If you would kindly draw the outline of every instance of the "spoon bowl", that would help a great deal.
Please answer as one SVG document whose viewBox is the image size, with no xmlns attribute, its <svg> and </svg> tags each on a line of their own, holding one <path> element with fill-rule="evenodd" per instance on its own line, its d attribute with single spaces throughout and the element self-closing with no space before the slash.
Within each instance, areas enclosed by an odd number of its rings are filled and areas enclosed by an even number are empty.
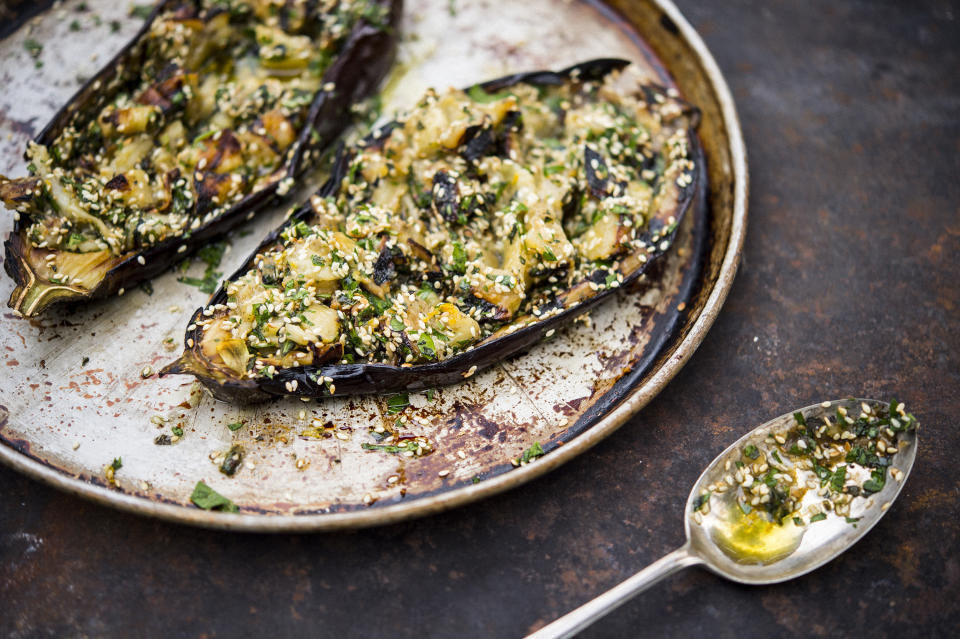
<svg viewBox="0 0 960 639">
<path fill-rule="evenodd" d="M 773 584 L 804 575 L 837 557 L 860 539 L 882 518 L 901 490 L 916 460 L 917 432 L 913 418 L 902 412 L 904 406 L 874 400 L 852 398 L 823 402 L 775 418 L 750 431 L 717 456 L 696 481 L 686 503 L 684 523 L 686 543 L 612 589 L 534 633 L 526 639 L 556 639 L 570 637 L 663 578 L 687 566 L 702 565 L 717 574 L 737 582 L 754 585 Z"/>
<path fill-rule="evenodd" d="M 684 525 L 690 553 L 702 559 L 705 566 L 717 574 L 740 583 L 757 585 L 777 583 L 803 575 L 829 562 L 854 544 L 876 525 L 899 494 L 916 459 L 917 439 L 916 430 L 899 433 L 899 449 L 895 456 L 894 466 L 901 474 L 900 479 L 887 481 L 882 490 L 867 497 L 854 500 L 849 518 L 859 520 L 849 524 L 846 517 L 830 514 L 824 520 L 805 525 L 797 531 L 797 547 L 786 556 L 766 564 L 737 561 L 721 548 L 716 541 L 723 514 L 714 508 L 698 523 L 694 515 L 694 503 L 707 487 L 720 481 L 725 474 L 724 461 L 734 456 L 748 444 L 764 440 L 768 434 L 785 432 L 795 425 L 794 412 L 772 419 L 742 437 L 717 456 L 696 482 L 688 498 Z M 833 416 L 838 408 L 844 408 L 850 413 L 860 412 L 863 404 L 887 412 L 889 403 L 866 399 L 845 399 L 808 406 L 797 411 L 809 422 L 817 421 L 824 415 Z"/>
</svg>

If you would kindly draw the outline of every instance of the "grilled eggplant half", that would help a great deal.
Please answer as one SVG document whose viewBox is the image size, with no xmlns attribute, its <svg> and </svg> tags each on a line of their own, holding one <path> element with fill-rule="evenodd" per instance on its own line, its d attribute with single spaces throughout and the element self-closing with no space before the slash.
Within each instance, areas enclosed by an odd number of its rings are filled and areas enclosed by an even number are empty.
<svg viewBox="0 0 960 639">
<path fill-rule="evenodd" d="M 428 93 L 404 118 L 381 127 L 355 147 L 339 150 L 332 178 L 282 225 L 193 317 L 187 331 L 184 355 L 163 372 L 193 374 L 220 399 L 243 403 L 280 395 L 308 397 L 421 389 L 456 382 L 539 341 L 560 323 L 568 321 L 637 277 L 667 249 L 704 173 L 694 132 L 699 112 L 670 90 L 642 83 L 624 61 L 604 59 L 580 64 L 562 71 L 519 74 L 461 90 Z"/>
<path fill-rule="evenodd" d="M 0 177 L 0 197 L 18 218 L 5 246 L 5 269 L 17 284 L 8 305 L 25 316 L 37 315 L 54 302 L 105 297 L 161 272 L 174 260 L 202 246 L 288 190 L 295 176 L 332 142 L 350 121 L 350 105 L 375 90 L 394 59 L 402 1 L 398 0 L 169 0 L 159 3 L 138 35 L 54 117 L 27 150 L 29 177 L 12 180 Z"/>
</svg>

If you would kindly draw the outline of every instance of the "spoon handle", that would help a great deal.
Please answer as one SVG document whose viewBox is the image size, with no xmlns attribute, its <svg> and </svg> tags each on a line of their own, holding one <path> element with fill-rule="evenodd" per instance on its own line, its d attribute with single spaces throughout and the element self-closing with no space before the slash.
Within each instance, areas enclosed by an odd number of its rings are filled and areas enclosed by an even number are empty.
<svg viewBox="0 0 960 639">
<path fill-rule="evenodd" d="M 613 588 L 528 636 L 526 639 L 561 639 L 573 636 L 597 620 L 662 579 L 686 567 L 702 563 L 701 559 L 691 552 L 688 544 L 666 555 Z"/>
</svg>

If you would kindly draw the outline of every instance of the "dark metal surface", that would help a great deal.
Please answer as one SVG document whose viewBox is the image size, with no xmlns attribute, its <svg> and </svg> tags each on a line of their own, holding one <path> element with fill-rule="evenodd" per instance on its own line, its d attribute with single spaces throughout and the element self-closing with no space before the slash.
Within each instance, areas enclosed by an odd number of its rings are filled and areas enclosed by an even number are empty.
<svg viewBox="0 0 960 639">
<path fill-rule="evenodd" d="M 800 580 L 762 589 L 735 585 L 700 570 L 676 576 L 600 622 L 585 637 L 949 636 L 960 630 L 960 494 L 956 464 L 960 433 L 954 418 L 960 411 L 960 118 L 960 11 L 946 2 L 682 2 L 680 7 L 705 37 L 735 91 L 751 157 L 751 226 L 739 275 L 720 318 L 694 357 L 667 389 L 625 427 L 565 467 L 512 492 L 449 513 L 389 527 L 346 534 L 262 536 L 215 533 L 157 522 L 93 506 L 0 467 L 0 636 L 161 636 L 518 637 L 610 587 L 682 542 L 682 508 L 688 489 L 706 463 L 744 430 L 797 406 L 849 394 L 902 399 L 924 424 L 916 468 L 902 495 L 883 521 L 848 554 Z"/>
</svg>

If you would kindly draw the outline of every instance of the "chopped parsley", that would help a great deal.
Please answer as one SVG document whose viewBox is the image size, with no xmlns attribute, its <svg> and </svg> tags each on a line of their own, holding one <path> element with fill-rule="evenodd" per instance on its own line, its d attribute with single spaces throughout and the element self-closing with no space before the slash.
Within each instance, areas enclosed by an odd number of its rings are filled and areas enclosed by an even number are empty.
<svg viewBox="0 0 960 639">
<path fill-rule="evenodd" d="M 205 510 L 218 510 L 226 512 L 238 512 L 237 506 L 229 499 L 220 494 L 206 484 L 202 481 L 198 481 L 190 497 L 191 501 L 198 507 Z"/>
<path fill-rule="evenodd" d="M 141 5 L 131 5 L 128 14 L 131 17 L 136 17 L 141 19 L 145 19 L 149 17 L 153 9 L 153 5 L 149 4 L 143 4 Z"/>
<path fill-rule="evenodd" d="M 705 493 L 698 496 L 693 502 L 692 507 L 693 511 L 698 511 L 705 504 L 709 502 L 712 493 L 709 491 Z"/>
<path fill-rule="evenodd" d="M 197 288 L 204 293 L 212 294 L 216 291 L 223 273 L 216 270 L 219 265 L 226 250 L 227 242 L 220 241 L 203 247 L 197 253 L 197 257 L 206 265 L 203 277 L 199 278 L 184 276 L 179 277 L 178 281 Z"/>
<path fill-rule="evenodd" d="M 401 393 L 387 398 L 388 415 L 392 415 L 400 413 L 410 405 L 408 393 Z"/>
<path fill-rule="evenodd" d="M 42 53 L 43 49 L 43 45 L 36 40 L 32 38 L 27 38 L 23 44 L 24 48 L 31 57 L 36 58 Z"/>
<path fill-rule="evenodd" d="M 491 103 L 505 98 L 511 95 L 511 93 L 507 91 L 496 93 L 489 93 L 479 85 L 472 85 L 467 91 L 468 96 L 474 101 L 480 103 Z"/>
<path fill-rule="evenodd" d="M 525 450 L 519 460 L 521 464 L 529 462 L 544 455 L 545 451 L 544 450 L 539 442 L 535 442 L 532 446 Z"/>
</svg>

